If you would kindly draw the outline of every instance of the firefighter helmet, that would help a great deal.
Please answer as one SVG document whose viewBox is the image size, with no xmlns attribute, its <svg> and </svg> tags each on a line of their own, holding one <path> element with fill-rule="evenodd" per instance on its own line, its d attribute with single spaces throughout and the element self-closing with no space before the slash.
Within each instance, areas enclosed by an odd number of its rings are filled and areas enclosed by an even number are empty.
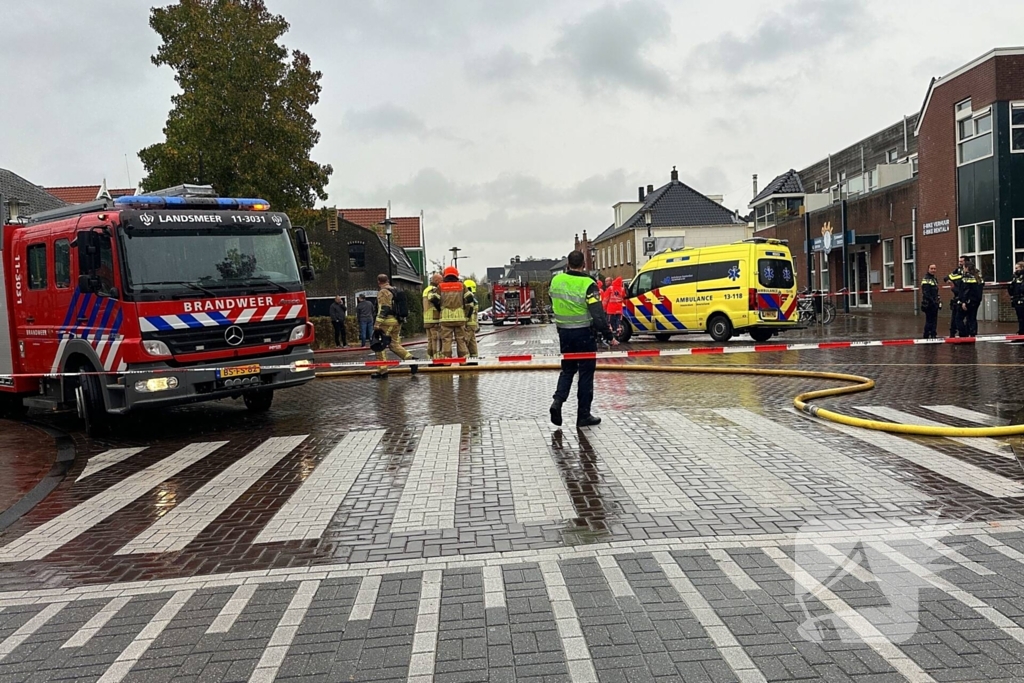
<svg viewBox="0 0 1024 683">
<path fill-rule="evenodd" d="M 477 288 L 475 281 L 471 279 L 464 280 L 464 285 L 470 292 L 475 292 Z"/>
<path fill-rule="evenodd" d="M 459 274 L 458 269 L 453 266 L 447 266 L 444 271 L 444 277 L 454 276 L 458 278 Z"/>
</svg>

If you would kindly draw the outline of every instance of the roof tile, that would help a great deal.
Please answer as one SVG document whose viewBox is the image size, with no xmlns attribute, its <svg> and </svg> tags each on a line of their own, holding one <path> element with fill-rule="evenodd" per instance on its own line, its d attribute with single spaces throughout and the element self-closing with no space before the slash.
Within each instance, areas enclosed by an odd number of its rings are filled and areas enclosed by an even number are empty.
<svg viewBox="0 0 1024 683">
<path fill-rule="evenodd" d="M 805 190 L 798 171 L 791 169 L 786 172 L 778 176 L 774 179 L 759 193 L 751 200 L 750 205 L 751 206 L 770 196 L 778 194 L 804 194 Z"/>
</svg>

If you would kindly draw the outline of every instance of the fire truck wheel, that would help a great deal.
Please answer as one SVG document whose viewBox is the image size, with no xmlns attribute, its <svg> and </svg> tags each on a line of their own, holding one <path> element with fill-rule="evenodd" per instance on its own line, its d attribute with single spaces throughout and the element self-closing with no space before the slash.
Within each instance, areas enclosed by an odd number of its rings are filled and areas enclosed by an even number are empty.
<svg viewBox="0 0 1024 683">
<path fill-rule="evenodd" d="M 248 392 L 243 395 L 243 400 L 249 412 L 260 413 L 268 411 L 271 407 L 274 394 L 273 390 L 257 390 L 259 391 Z"/>
<path fill-rule="evenodd" d="M 503 326 L 504 324 L 504 320 L 495 319 L 493 322 L 494 326 L 499 327 Z"/>
<path fill-rule="evenodd" d="M 107 433 L 109 422 L 107 415 L 100 385 L 100 377 L 93 375 L 88 375 L 83 377 L 79 386 L 76 390 L 76 395 L 79 415 L 84 421 L 86 433 L 92 437 L 102 436 Z M 82 371 L 91 371 L 92 367 L 83 367 Z"/>
<path fill-rule="evenodd" d="M 767 342 L 776 334 L 771 329 L 759 328 L 755 328 L 748 331 L 752 339 L 757 342 Z"/>
</svg>

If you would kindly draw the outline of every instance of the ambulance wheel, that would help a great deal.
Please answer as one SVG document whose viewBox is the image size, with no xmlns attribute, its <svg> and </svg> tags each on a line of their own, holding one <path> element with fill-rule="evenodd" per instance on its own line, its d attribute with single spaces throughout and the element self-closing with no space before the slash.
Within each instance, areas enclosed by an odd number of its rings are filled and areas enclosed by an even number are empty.
<svg viewBox="0 0 1024 683">
<path fill-rule="evenodd" d="M 621 330 L 618 336 L 618 341 L 621 343 L 627 343 L 631 338 L 633 334 L 633 330 L 631 324 L 624 321 L 621 326 Z"/>
<path fill-rule="evenodd" d="M 752 339 L 757 342 L 768 342 L 775 334 L 772 330 L 763 328 L 755 328 L 748 331 Z"/>
<path fill-rule="evenodd" d="M 657 341 L 662 342 L 667 342 L 671 339 L 672 335 L 667 333 L 660 333 L 654 335 Z"/>
<path fill-rule="evenodd" d="M 272 389 L 267 389 L 244 393 L 243 400 L 247 409 L 251 412 L 256 413 L 260 413 L 267 412 L 271 407 L 273 399 L 274 393 Z"/>
<path fill-rule="evenodd" d="M 708 323 L 707 330 L 711 337 L 717 342 L 726 342 L 731 338 L 733 333 L 731 321 L 725 316 L 721 314 L 717 314 L 710 319 Z"/>
<path fill-rule="evenodd" d="M 100 377 L 95 375 L 87 375 L 82 377 L 79 385 L 76 389 L 76 400 L 79 416 L 83 421 L 87 435 L 91 437 L 97 437 L 105 435 L 109 429 L 109 418 L 107 414 L 100 384 Z M 83 366 L 79 371 L 91 373 L 94 369 L 90 366 Z"/>
</svg>

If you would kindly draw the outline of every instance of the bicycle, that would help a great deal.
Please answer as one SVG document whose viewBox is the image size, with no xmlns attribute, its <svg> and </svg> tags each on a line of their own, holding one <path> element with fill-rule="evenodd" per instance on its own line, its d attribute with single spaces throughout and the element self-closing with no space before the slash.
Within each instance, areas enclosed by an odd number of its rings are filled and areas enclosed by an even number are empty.
<svg viewBox="0 0 1024 683">
<path fill-rule="evenodd" d="M 798 309 L 800 322 L 810 325 L 819 323 L 825 325 L 831 324 L 836 316 L 836 307 L 831 301 L 825 300 L 823 296 L 813 293 L 809 290 L 804 290 L 798 293 Z M 815 302 L 820 297 L 820 303 Z"/>
</svg>

